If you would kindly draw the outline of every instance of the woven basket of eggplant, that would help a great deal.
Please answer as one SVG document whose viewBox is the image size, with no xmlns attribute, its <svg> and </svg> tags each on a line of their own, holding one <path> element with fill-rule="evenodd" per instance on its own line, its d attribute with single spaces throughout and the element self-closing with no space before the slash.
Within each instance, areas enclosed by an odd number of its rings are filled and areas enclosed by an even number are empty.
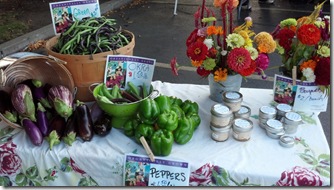
<svg viewBox="0 0 334 190">
<path fill-rule="evenodd" d="M 33 55 L 18 59 L 14 61 L 6 67 L 1 69 L 0 84 L 0 114 L 1 122 L 5 122 L 9 126 L 15 128 L 24 130 L 33 145 L 39 146 L 45 141 L 49 142 L 50 149 L 62 141 L 69 145 L 79 137 L 84 141 L 90 141 L 95 133 L 102 136 L 107 134 L 111 130 L 110 125 L 97 124 L 110 121 L 106 117 L 102 117 L 104 113 L 96 105 L 89 108 L 87 104 L 79 101 L 74 101 L 73 95 L 75 91 L 74 83 L 70 73 L 59 61 L 43 55 L 37 56 Z M 93 122 L 98 126 L 94 133 Z"/>
</svg>

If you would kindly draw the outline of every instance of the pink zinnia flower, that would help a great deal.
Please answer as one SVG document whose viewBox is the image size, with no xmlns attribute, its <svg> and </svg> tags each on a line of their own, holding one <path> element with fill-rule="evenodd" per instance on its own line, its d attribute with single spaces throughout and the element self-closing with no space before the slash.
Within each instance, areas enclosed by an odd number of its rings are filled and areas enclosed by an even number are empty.
<svg viewBox="0 0 334 190">
<path fill-rule="evenodd" d="M 243 70 L 250 67 L 251 63 L 251 56 L 249 52 L 246 49 L 242 48 L 235 48 L 231 50 L 229 54 L 228 53 L 227 62 L 229 67 L 236 72 L 240 73 Z"/>
<path fill-rule="evenodd" d="M 266 70 L 268 68 L 269 64 L 269 58 L 267 54 L 265 53 L 261 53 L 257 56 L 259 57 L 254 61 L 256 61 L 257 67 L 256 72 L 258 72 L 258 74 L 261 74 L 262 71 L 260 70 Z"/>
</svg>

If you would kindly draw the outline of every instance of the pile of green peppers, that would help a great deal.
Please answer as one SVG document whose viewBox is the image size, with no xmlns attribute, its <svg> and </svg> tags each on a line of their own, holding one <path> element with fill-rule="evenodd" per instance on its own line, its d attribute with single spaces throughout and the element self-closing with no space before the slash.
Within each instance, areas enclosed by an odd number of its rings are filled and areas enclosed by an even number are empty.
<svg viewBox="0 0 334 190">
<path fill-rule="evenodd" d="M 190 141 L 195 131 L 201 123 L 201 119 L 198 113 L 199 107 L 197 103 L 189 100 L 182 101 L 180 98 L 173 96 L 160 95 L 154 99 L 148 98 L 142 101 L 140 105 L 137 117 L 127 121 L 123 126 L 124 134 L 135 139 L 136 142 L 140 144 L 140 138 L 143 136 L 156 156 L 167 156 L 171 153 L 174 142 L 183 145 Z"/>
</svg>

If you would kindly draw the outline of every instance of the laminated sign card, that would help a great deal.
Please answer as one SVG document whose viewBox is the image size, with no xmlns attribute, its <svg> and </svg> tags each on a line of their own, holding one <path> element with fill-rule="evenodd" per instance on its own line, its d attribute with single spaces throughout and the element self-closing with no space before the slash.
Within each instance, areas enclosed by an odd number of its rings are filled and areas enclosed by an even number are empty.
<svg viewBox="0 0 334 190">
<path fill-rule="evenodd" d="M 190 172 L 189 163 L 187 162 L 168 159 L 156 158 L 154 162 L 151 161 L 149 157 L 140 155 L 127 154 L 125 155 L 124 174 L 124 185 L 127 186 L 189 186 L 189 178 Z"/>
<path fill-rule="evenodd" d="M 112 88 L 114 85 L 118 85 L 122 89 L 127 89 L 127 82 L 131 81 L 134 85 L 139 86 L 145 84 L 148 91 L 152 81 L 154 70 L 156 60 L 154 59 L 147 58 L 135 56 L 117 55 L 108 55 L 107 58 L 105 71 L 104 82 L 108 88 Z"/>
<path fill-rule="evenodd" d="M 100 17 L 101 15 L 100 11 L 99 2 L 98 0 L 77 0 L 73 1 L 64 1 L 51 3 L 49 4 L 51 13 L 53 26 L 54 28 L 55 34 L 59 34 L 61 33 L 71 25 L 74 21 L 81 20 L 82 18 L 89 17 Z"/>
<path fill-rule="evenodd" d="M 296 80 L 296 85 L 294 86 L 292 85 L 293 81 L 292 78 L 287 77 L 279 75 L 275 75 L 274 88 L 274 101 L 281 103 L 285 103 L 293 106 L 293 110 L 298 111 L 308 111 L 321 112 L 325 112 L 327 108 L 328 96 L 320 90 L 320 89 L 315 83 L 311 82 Z"/>
</svg>

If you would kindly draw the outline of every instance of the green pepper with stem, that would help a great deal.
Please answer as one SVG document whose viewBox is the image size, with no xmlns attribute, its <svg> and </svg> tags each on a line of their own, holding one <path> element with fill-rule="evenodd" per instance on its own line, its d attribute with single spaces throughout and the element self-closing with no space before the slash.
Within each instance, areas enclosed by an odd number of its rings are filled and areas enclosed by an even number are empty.
<svg viewBox="0 0 334 190">
<path fill-rule="evenodd" d="M 177 143 L 182 145 L 185 144 L 190 141 L 193 135 L 194 130 L 193 128 L 193 124 L 190 118 L 186 117 L 182 117 L 184 118 L 179 119 L 178 123 L 178 127 L 177 128 L 173 133 L 174 137 L 174 141 Z"/>
<path fill-rule="evenodd" d="M 142 122 L 149 124 L 154 124 L 157 118 L 160 113 L 160 109 L 158 105 L 154 100 L 150 98 L 145 98 L 140 104 L 138 109 L 139 113 L 139 117 Z"/>
<path fill-rule="evenodd" d="M 126 121 L 123 127 L 124 133 L 127 136 L 131 137 L 135 135 L 136 128 L 137 128 L 140 122 L 137 118 L 133 118 L 131 119 Z"/>
<path fill-rule="evenodd" d="M 198 113 L 199 109 L 199 107 L 197 103 L 189 100 L 186 100 L 182 103 L 181 108 L 184 111 L 185 115 L 188 115 L 192 113 Z"/>
<path fill-rule="evenodd" d="M 151 140 L 152 134 L 153 136 L 154 130 L 153 125 L 142 123 L 138 125 L 135 131 L 135 138 L 136 142 L 140 144 L 141 143 L 140 138 L 143 136 L 147 142 L 149 144 Z"/>
<path fill-rule="evenodd" d="M 197 129 L 201 122 L 201 119 L 198 113 L 192 113 L 188 115 L 187 118 L 188 118 L 191 120 L 193 127 L 194 132 L 196 129 Z"/>
<path fill-rule="evenodd" d="M 178 117 L 177 113 L 172 110 L 166 110 L 166 111 L 160 114 L 157 119 L 157 124 L 160 129 L 165 129 L 169 131 L 171 131 L 175 130 L 178 126 Z"/>
<path fill-rule="evenodd" d="M 174 139 L 173 135 L 171 131 L 159 129 L 160 130 L 155 131 L 153 135 L 152 136 L 150 145 L 151 145 L 152 152 L 157 156 L 168 156 L 171 152 L 174 141 Z"/>
<path fill-rule="evenodd" d="M 165 95 L 161 95 L 157 97 L 154 100 L 158 105 L 161 113 L 168 111 L 171 109 L 171 102 L 169 97 Z"/>
</svg>

